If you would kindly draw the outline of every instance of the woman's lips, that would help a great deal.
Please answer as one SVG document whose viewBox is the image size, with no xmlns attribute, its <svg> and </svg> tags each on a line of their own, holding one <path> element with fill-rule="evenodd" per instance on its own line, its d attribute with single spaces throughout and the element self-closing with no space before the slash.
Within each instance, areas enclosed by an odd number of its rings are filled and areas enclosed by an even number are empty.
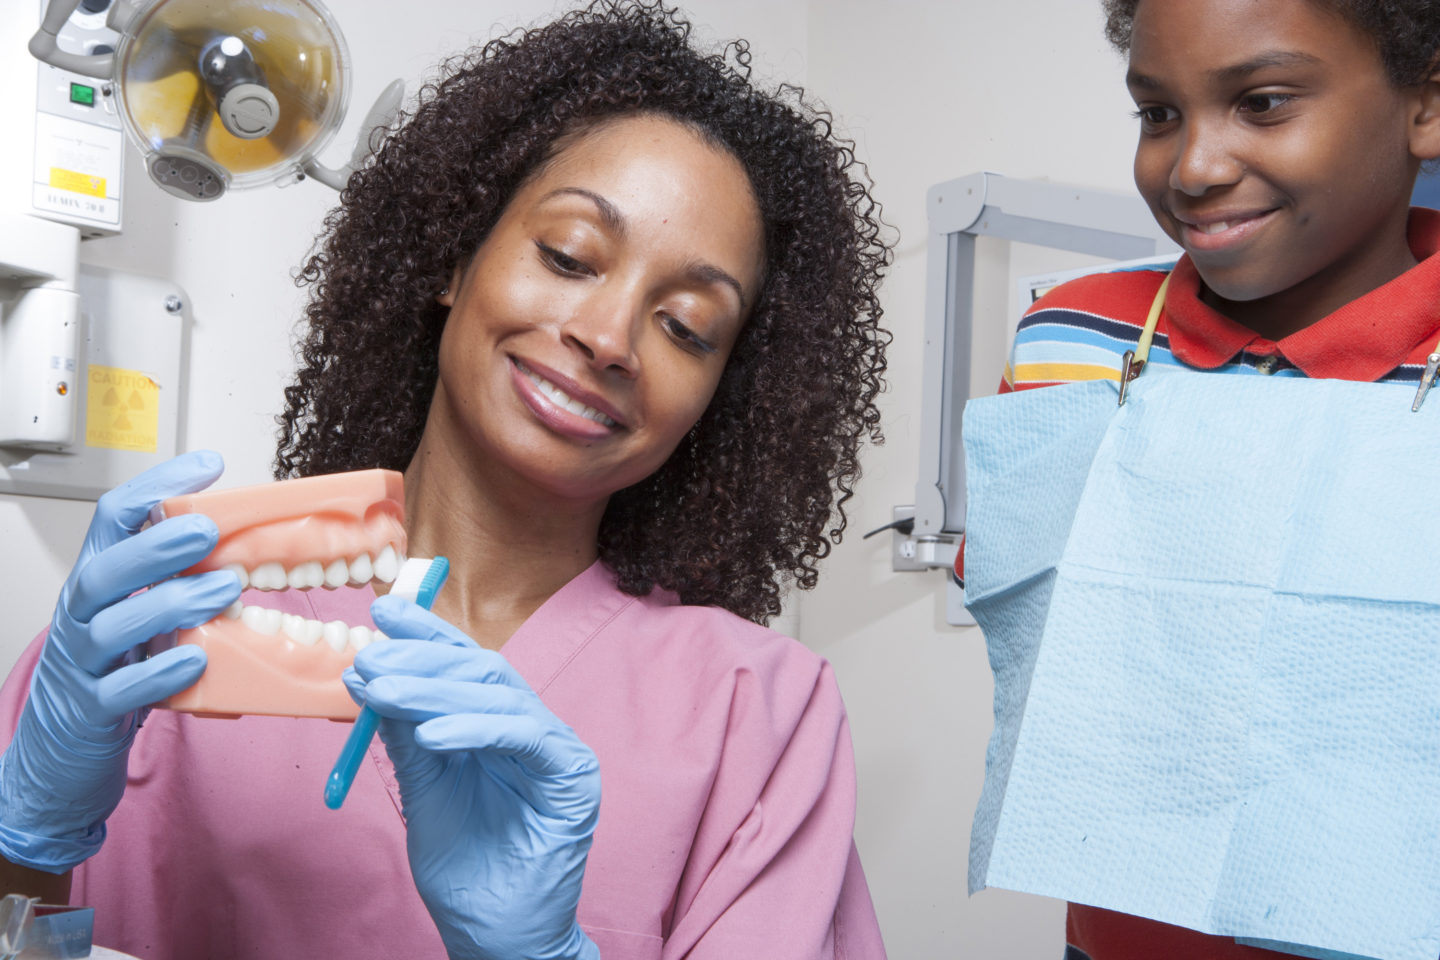
<svg viewBox="0 0 1440 960">
<path fill-rule="evenodd" d="M 1244 242 L 1271 220 L 1277 211 L 1273 209 L 1257 213 L 1237 213 L 1220 215 L 1194 216 L 1180 216 L 1172 214 L 1180 227 L 1182 245 L 1187 251 L 1210 252 L 1222 251 Z"/>
<path fill-rule="evenodd" d="M 594 440 L 606 438 L 622 428 L 616 419 L 606 412 L 591 405 L 567 392 L 564 386 L 547 377 L 543 368 L 533 369 L 517 358 L 512 358 L 512 381 L 518 395 L 535 416 L 557 433 L 581 440 Z"/>
</svg>

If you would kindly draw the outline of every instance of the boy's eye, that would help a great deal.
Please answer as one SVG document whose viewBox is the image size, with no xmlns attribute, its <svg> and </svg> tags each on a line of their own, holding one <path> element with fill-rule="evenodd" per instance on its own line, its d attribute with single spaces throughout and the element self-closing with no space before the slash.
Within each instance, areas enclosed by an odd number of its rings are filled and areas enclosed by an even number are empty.
<svg viewBox="0 0 1440 960">
<path fill-rule="evenodd" d="M 670 335 L 683 345 L 704 354 L 714 353 L 715 348 L 712 344 L 702 338 L 677 318 L 667 313 L 661 313 L 660 317 L 662 324 Z"/>
<path fill-rule="evenodd" d="M 1133 115 L 1142 122 L 1142 126 L 1148 128 L 1162 125 L 1174 119 L 1177 115 L 1176 111 L 1170 107 L 1155 105 L 1147 105 L 1138 108 Z"/>
<path fill-rule="evenodd" d="M 590 276 L 593 272 L 589 266 L 577 259 L 540 241 L 536 241 L 536 246 L 540 253 L 541 259 L 554 270 L 563 274 L 579 276 Z"/>
<path fill-rule="evenodd" d="M 1245 95 L 1240 99 L 1239 108 L 1242 112 L 1254 114 L 1265 114 L 1281 106 L 1290 100 L 1290 95 L 1278 93 L 1255 93 Z"/>
</svg>

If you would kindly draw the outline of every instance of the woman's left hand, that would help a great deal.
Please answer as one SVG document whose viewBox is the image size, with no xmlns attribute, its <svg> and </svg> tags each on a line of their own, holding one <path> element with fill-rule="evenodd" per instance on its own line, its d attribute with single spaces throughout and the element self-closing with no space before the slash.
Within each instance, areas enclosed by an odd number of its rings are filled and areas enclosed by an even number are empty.
<svg viewBox="0 0 1440 960">
<path fill-rule="evenodd" d="M 392 639 L 363 649 L 345 679 L 353 694 L 381 715 L 379 730 L 395 769 L 407 828 L 407 848 L 413 878 L 452 958 L 599 958 L 598 950 L 577 924 L 576 909 L 600 800 L 600 777 L 596 755 L 553 714 L 500 654 L 481 648 L 452 625 L 413 603 L 386 595 L 370 608 L 375 625 Z"/>
</svg>

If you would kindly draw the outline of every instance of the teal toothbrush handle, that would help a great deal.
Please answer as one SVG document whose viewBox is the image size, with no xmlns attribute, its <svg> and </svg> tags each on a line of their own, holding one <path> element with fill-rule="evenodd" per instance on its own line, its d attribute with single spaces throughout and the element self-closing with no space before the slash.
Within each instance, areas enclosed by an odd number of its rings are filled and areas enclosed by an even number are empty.
<svg viewBox="0 0 1440 960">
<path fill-rule="evenodd" d="M 377 730 L 379 717 L 370 707 L 362 707 L 358 715 L 327 781 L 324 792 L 324 802 L 329 809 L 337 810 L 342 806 L 362 761 Z M 416 603 L 425 609 L 430 609 L 436 596 L 448 577 L 449 565 L 447 558 L 437 557 L 432 560 L 417 588 Z"/>
<path fill-rule="evenodd" d="M 376 731 L 379 717 L 370 707 L 362 707 L 325 786 L 324 801 L 328 809 L 337 810 L 343 804 L 361 762 Z"/>
</svg>

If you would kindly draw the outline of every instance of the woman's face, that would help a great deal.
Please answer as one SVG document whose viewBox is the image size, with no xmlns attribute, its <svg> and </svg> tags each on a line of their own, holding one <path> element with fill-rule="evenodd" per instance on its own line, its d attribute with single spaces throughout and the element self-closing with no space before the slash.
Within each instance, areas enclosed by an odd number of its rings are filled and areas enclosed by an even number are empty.
<svg viewBox="0 0 1440 960">
<path fill-rule="evenodd" d="M 584 502 L 601 500 L 657 471 L 705 410 L 760 287 L 764 258 L 762 221 L 747 176 L 736 158 L 671 120 L 641 115 L 605 124 L 567 145 L 546 168 L 518 191 L 470 262 L 459 268 L 441 302 L 451 307 L 440 345 L 439 380 L 427 430 L 439 428 L 441 442 L 465 445 L 464 459 L 499 479 L 517 479 L 554 497 Z"/>
</svg>

